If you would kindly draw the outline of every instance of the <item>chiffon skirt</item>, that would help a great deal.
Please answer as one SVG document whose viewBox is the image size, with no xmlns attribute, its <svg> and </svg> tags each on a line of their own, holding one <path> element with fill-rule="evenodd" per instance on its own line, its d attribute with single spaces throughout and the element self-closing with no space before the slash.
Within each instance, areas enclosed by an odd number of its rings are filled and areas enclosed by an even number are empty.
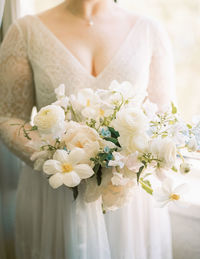
<svg viewBox="0 0 200 259">
<path fill-rule="evenodd" d="M 72 191 L 63 186 L 55 190 L 50 187 L 45 175 L 35 171 L 24 164 L 20 177 L 17 196 L 16 223 L 16 249 L 17 259 L 172 259 L 170 222 L 167 209 L 163 209 L 155 208 L 151 197 L 142 190 L 136 190 L 131 202 L 120 210 L 107 212 L 104 216 L 102 212 L 100 200 L 92 203 L 85 203 L 81 197 L 81 193 L 75 202 L 73 198 Z"/>
</svg>

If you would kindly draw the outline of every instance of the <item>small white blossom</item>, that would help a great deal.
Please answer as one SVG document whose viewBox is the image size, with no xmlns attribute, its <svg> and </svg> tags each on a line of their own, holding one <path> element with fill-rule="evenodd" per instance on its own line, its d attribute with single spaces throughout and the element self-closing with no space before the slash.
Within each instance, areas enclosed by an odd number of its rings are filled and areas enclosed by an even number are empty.
<svg viewBox="0 0 200 259">
<path fill-rule="evenodd" d="M 183 197 L 185 193 L 187 190 L 187 185 L 185 184 L 178 185 L 178 186 L 174 188 L 174 184 L 172 180 L 173 179 L 167 178 L 169 179 L 164 180 L 161 187 L 157 188 L 153 193 L 153 195 L 158 204 L 159 207 L 163 207 L 168 204 L 171 203 L 173 203 L 182 206 L 184 205 L 184 201 Z"/>
<path fill-rule="evenodd" d="M 113 152 L 113 155 L 114 159 L 109 161 L 108 165 L 111 166 L 115 167 L 117 166 L 121 168 L 122 168 L 124 167 L 125 157 L 118 152 Z"/>
</svg>

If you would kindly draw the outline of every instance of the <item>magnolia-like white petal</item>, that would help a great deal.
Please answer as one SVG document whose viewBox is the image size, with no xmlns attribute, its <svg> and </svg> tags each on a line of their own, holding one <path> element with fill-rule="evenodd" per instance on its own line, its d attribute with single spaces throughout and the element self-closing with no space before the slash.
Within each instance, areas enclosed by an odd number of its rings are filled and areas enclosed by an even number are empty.
<svg viewBox="0 0 200 259">
<path fill-rule="evenodd" d="M 168 200 L 163 201 L 161 202 L 157 201 L 156 206 L 156 207 L 161 208 L 165 207 L 167 205 L 172 201 L 168 199 Z"/>
<path fill-rule="evenodd" d="M 162 185 L 163 191 L 164 191 L 170 194 L 171 193 L 173 192 L 173 180 L 169 178 L 168 178 L 164 180 Z"/>
<path fill-rule="evenodd" d="M 86 164 L 79 164 L 81 165 L 76 165 L 74 168 L 74 169 L 77 173 L 81 179 L 85 179 L 91 177 L 94 173 L 94 172 L 90 166 Z"/>
<path fill-rule="evenodd" d="M 159 190 L 155 190 L 153 195 L 156 200 L 156 201 L 161 202 L 162 202 L 166 201 L 170 199 L 170 194 L 166 192 L 165 192 L 161 189 L 157 189 Z"/>
<path fill-rule="evenodd" d="M 53 188 L 55 189 L 59 187 L 63 184 L 63 175 L 59 173 L 58 173 L 54 174 L 54 175 L 50 177 L 49 182 L 49 183 L 52 187 Z"/>
<path fill-rule="evenodd" d="M 52 174 L 61 173 L 62 171 L 61 163 L 59 161 L 53 160 L 48 160 L 44 163 L 43 167 L 43 171 L 47 174 L 51 174 L 50 175 Z"/>
<path fill-rule="evenodd" d="M 78 163 L 83 159 L 86 154 L 84 150 L 80 148 L 74 148 L 69 154 L 69 160 L 72 165 L 74 165 Z"/>
<path fill-rule="evenodd" d="M 63 150 L 57 150 L 54 155 L 53 158 L 53 159 L 61 162 L 62 163 L 68 163 L 69 161 L 69 155 L 67 151 Z"/>
<path fill-rule="evenodd" d="M 182 194 L 188 191 L 189 188 L 187 184 L 184 183 L 176 187 L 175 188 L 173 191 L 173 193 L 178 194 Z"/>
<path fill-rule="evenodd" d="M 65 173 L 63 176 L 63 182 L 66 186 L 70 187 L 74 187 L 78 185 L 79 185 L 79 184 L 81 180 L 77 173 L 74 171 L 69 172 L 71 173 Z"/>
</svg>

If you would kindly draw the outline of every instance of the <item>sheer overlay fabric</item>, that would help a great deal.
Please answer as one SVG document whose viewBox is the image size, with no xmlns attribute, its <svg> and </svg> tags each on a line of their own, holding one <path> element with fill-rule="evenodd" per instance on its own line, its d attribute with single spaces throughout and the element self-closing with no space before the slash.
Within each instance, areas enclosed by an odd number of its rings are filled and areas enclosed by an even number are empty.
<svg viewBox="0 0 200 259">
<path fill-rule="evenodd" d="M 96 78 L 87 72 L 70 52 L 42 22 L 37 16 L 28 15 L 17 20 L 9 29 L 0 49 L 0 136 L 7 146 L 19 157 L 25 162 L 20 177 L 17 200 L 16 229 L 16 244 L 18 259 L 72 259 L 76 258 L 89 259 L 171 259 L 171 239 L 169 218 L 166 209 L 155 209 L 151 198 L 141 190 L 136 191 L 131 203 L 120 210 L 102 215 L 101 200 L 88 204 L 83 201 L 80 195 L 76 203 L 73 199 L 71 191 L 64 187 L 54 191 L 49 185 L 47 180 L 43 174 L 33 170 L 29 157 L 32 150 L 25 145 L 27 141 L 19 131 L 19 125 L 11 126 L 11 124 L 19 124 L 29 120 L 32 108 L 35 104 L 38 109 L 55 101 L 54 89 L 64 82 L 67 94 L 72 94 L 85 87 L 98 88 L 107 88 L 112 80 L 125 81 L 130 81 L 137 90 L 139 94 L 143 94 L 147 91 L 151 101 L 156 102 L 161 110 L 172 100 L 176 102 L 174 86 L 174 72 L 173 59 L 170 42 L 167 34 L 161 25 L 153 19 L 142 15 L 133 27 L 124 41 L 109 63 Z M 37 135 L 32 134 L 33 139 L 37 139 Z"/>
</svg>

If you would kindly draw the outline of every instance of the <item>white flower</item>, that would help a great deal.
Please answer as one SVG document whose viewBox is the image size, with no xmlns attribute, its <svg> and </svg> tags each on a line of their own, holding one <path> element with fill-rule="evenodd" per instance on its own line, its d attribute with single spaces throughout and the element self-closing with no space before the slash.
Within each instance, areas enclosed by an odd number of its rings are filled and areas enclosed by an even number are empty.
<svg viewBox="0 0 200 259">
<path fill-rule="evenodd" d="M 185 184 L 178 185 L 178 186 L 174 188 L 173 185 L 174 185 L 172 180 L 168 178 L 163 182 L 162 186 L 157 188 L 153 193 L 153 195 L 159 206 L 162 207 L 166 205 L 171 202 L 176 204 L 179 205 L 184 205 L 184 201 L 183 197 L 185 193 L 187 190 L 187 185 Z"/>
<path fill-rule="evenodd" d="M 48 135 L 50 134 L 55 138 L 59 137 L 64 133 L 65 129 L 65 115 L 64 110 L 60 107 L 56 105 L 49 105 L 42 108 L 35 117 L 34 120 L 34 126 L 35 124 L 38 128 L 39 133 L 42 135 Z"/>
<path fill-rule="evenodd" d="M 113 171 L 113 175 L 111 179 L 112 184 L 117 186 L 120 185 L 126 185 L 129 181 L 129 179 L 122 176 L 124 175 L 122 173 L 114 172 Z"/>
<path fill-rule="evenodd" d="M 176 145 L 180 146 L 184 146 L 187 139 L 188 138 L 186 134 L 185 136 L 183 133 L 184 131 L 187 132 L 187 127 L 184 122 L 177 122 L 179 123 L 175 123 L 175 124 L 170 126 L 167 130 L 170 137 L 175 143 Z"/>
<path fill-rule="evenodd" d="M 77 94 L 78 95 L 71 95 L 70 97 L 70 101 L 73 107 L 73 108 L 77 113 L 77 110 L 80 114 L 86 118 L 91 119 L 96 119 L 105 115 L 106 109 L 105 111 L 104 106 L 99 97 L 92 89 L 88 88 L 83 88 L 85 89 L 81 89 Z"/>
<path fill-rule="evenodd" d="M 157 118 L 156 112 L 158 111 L 158 107 L 157 104 L 156 104 L 152 102 L 148 99 L 144 102 L 143 106 L 142 106 L 146 115 L 148 120 L 151 121 L 155 121 Z"/>
<path fill-rule="evenodd" d="M 101 141 L 102 141 L 98 133 L 94 129 L 89 127 L 85 125 L 82 125 L 78 123 L 71 121 L 67 123 L 67 130 L 65 135 L 63 138 L 67 147 L 69 150 L 73 150 L 75 148 L 80 148 L 84 150 L 85 152 L 84 161 L 82 161 L 82 162 L 90 164 L 91 163 L 90 158 L 95 157 L 99 151 L 101 145 Z"/>
<path fill-rule="evenodd" d="M 128 183 L 124 185 L 113 185 L 111 181 L 107 186 L 103 188 L 102 193 L 102 200 L 103 206 L 105 210 L 115 210 L 122 207 L 128 203 L 132 197 L 134 192 L 135 182 L 129 181 L 128 182 Z"/>
<path fill-rule="evenodd" d="M 59 100 L 65 97 L 65 85 L 64 84 L 60 84 L 62 85 L 58 85 L 60 86 L 58 87 L 54 90 L 56 95 L 57 100 Z"/>
<path fill-rule="evenodd" d="M 124 167 L 125 157 L 118 152 L 114 152 L 112 153 L 114 158 L 114 159 L 109 161 L 108 166 L 112 166 L 114 167 L 118 166 L 118 167 L 122 168 Z"/>
<path fill-rule="evenodd" d="M 193 135 L 191 139 L 190 137 L 189 143 L 188 141 L 187 146 L 189 150 L 189 151 L 193 152 L 197 151 L 198 147 L 198 145 L 195 137 Z"/>
<path fill-rule="evenodd" d="M 145 150 L 147 146 L 148 138 L 146 132 L 148 128 L 147 118 L 146 117 L 141 110 L 132 108 L 124 108 L 117 113 L 116 118 L 112 123 L 112 126 L 119 132 L 120 136 L 118 139 L 120 144 L 124 149 L 129 151 L 130 152 L 141 151 L 141 152 Z"/>
<path fill-rule="evenodd" d="M 125 165 L 130 171 L 135 172 L 137 173 L 139 170 L 142 165 L 143 167 L 143 165 L 139 159 L 138 160 L 138 155 L 139 155 L 137 151 L 131 154 L 126 157 Z"/>
<path fill-rule="evenodd" d="M 183 174 L 189 173 L 191 170 L 191 165 L 188 163 L 184 162 L 180 164 L 180 172 Z"/>
<path fill-rule="evenodd" d="M 64 108 L 66 110 L 69 104 L 69 99 L 66 95 L 65 97 L 65 86 L 66 85 L 62 84 L 57 88 L 55 90 L 57 101 L 53 103 L 53 105 L 57 105 Z"/>
<path fill-rule="evenodd" d="M 110 85 L 108 89 L 113 93 L 110 97 L 110 102 L 113 103 L 121 103 L 122 100 L 125 101 L 129 100 L 127 101 L 133 103 L 134 103 L 135 107 L 136 105 L 140 105 L 146 94 L 146 92 L 139 92 L 137 87 L 132 85 L 129 81 L 124 81 L 121 83 L 120 84 L 117 80 L 113 80 Z"/>
<path fill-rule="evenodd" d="M 167 137 L 165 138 L 160 138 L 154 139 L 150 142 L 149 149 L 151 150 L 149 150 L 153 155 L 153 156 L 162 161 L 160 163 L 161 167 L 172 168 L 175 163 L 176 159 L 176 155 L 177 151 L 175 143 L 169 138 Z"/>
<path fill-rule="evenodd" d="M 87 184 L 86 185 L 86 190 L 84 196 L 85 201 L 87 202 L 91 202 L 95 201 L 101 197 L 104 209 L 109 210 L 115 210 L 123 206 L 127 203 L 129 202 L 132 197 L 134 190 L 133 188 L 136 186 L 135 181 L 129 180 L 126 184 L 122 185 L 113 185 L 111 180 L 113 176 L 112 170 L 103 168 L 102 173 L 102 182 L 100 186 L 97 185 L 97 184 L 96 176 L 86 180 Z M 114 183 L 115 181 L 117 179 L 114 179 Z"/>
<path fill-rule="evenodd" d="M 81 179 L 86 179 L 90 177 L 94 174 L 94 172 L 90 166 L 86 164 L 79 164 L 82 158 L 85 154 L 84 150 L 78 149 L 74 149 L 74 150 L 69 153 L 69 154 L 64 150 L 57 150 L 54 155 L 52 160 L 48 160 L 44 163 L 43 167 L 43 171 L 47 174 L 52 175 L 49 180 L 50 185 L 54 188 L 57 188 L 63 184 L 69 187 L 73 187 L 78 185 L 81 181 Z"/>
</svg>

